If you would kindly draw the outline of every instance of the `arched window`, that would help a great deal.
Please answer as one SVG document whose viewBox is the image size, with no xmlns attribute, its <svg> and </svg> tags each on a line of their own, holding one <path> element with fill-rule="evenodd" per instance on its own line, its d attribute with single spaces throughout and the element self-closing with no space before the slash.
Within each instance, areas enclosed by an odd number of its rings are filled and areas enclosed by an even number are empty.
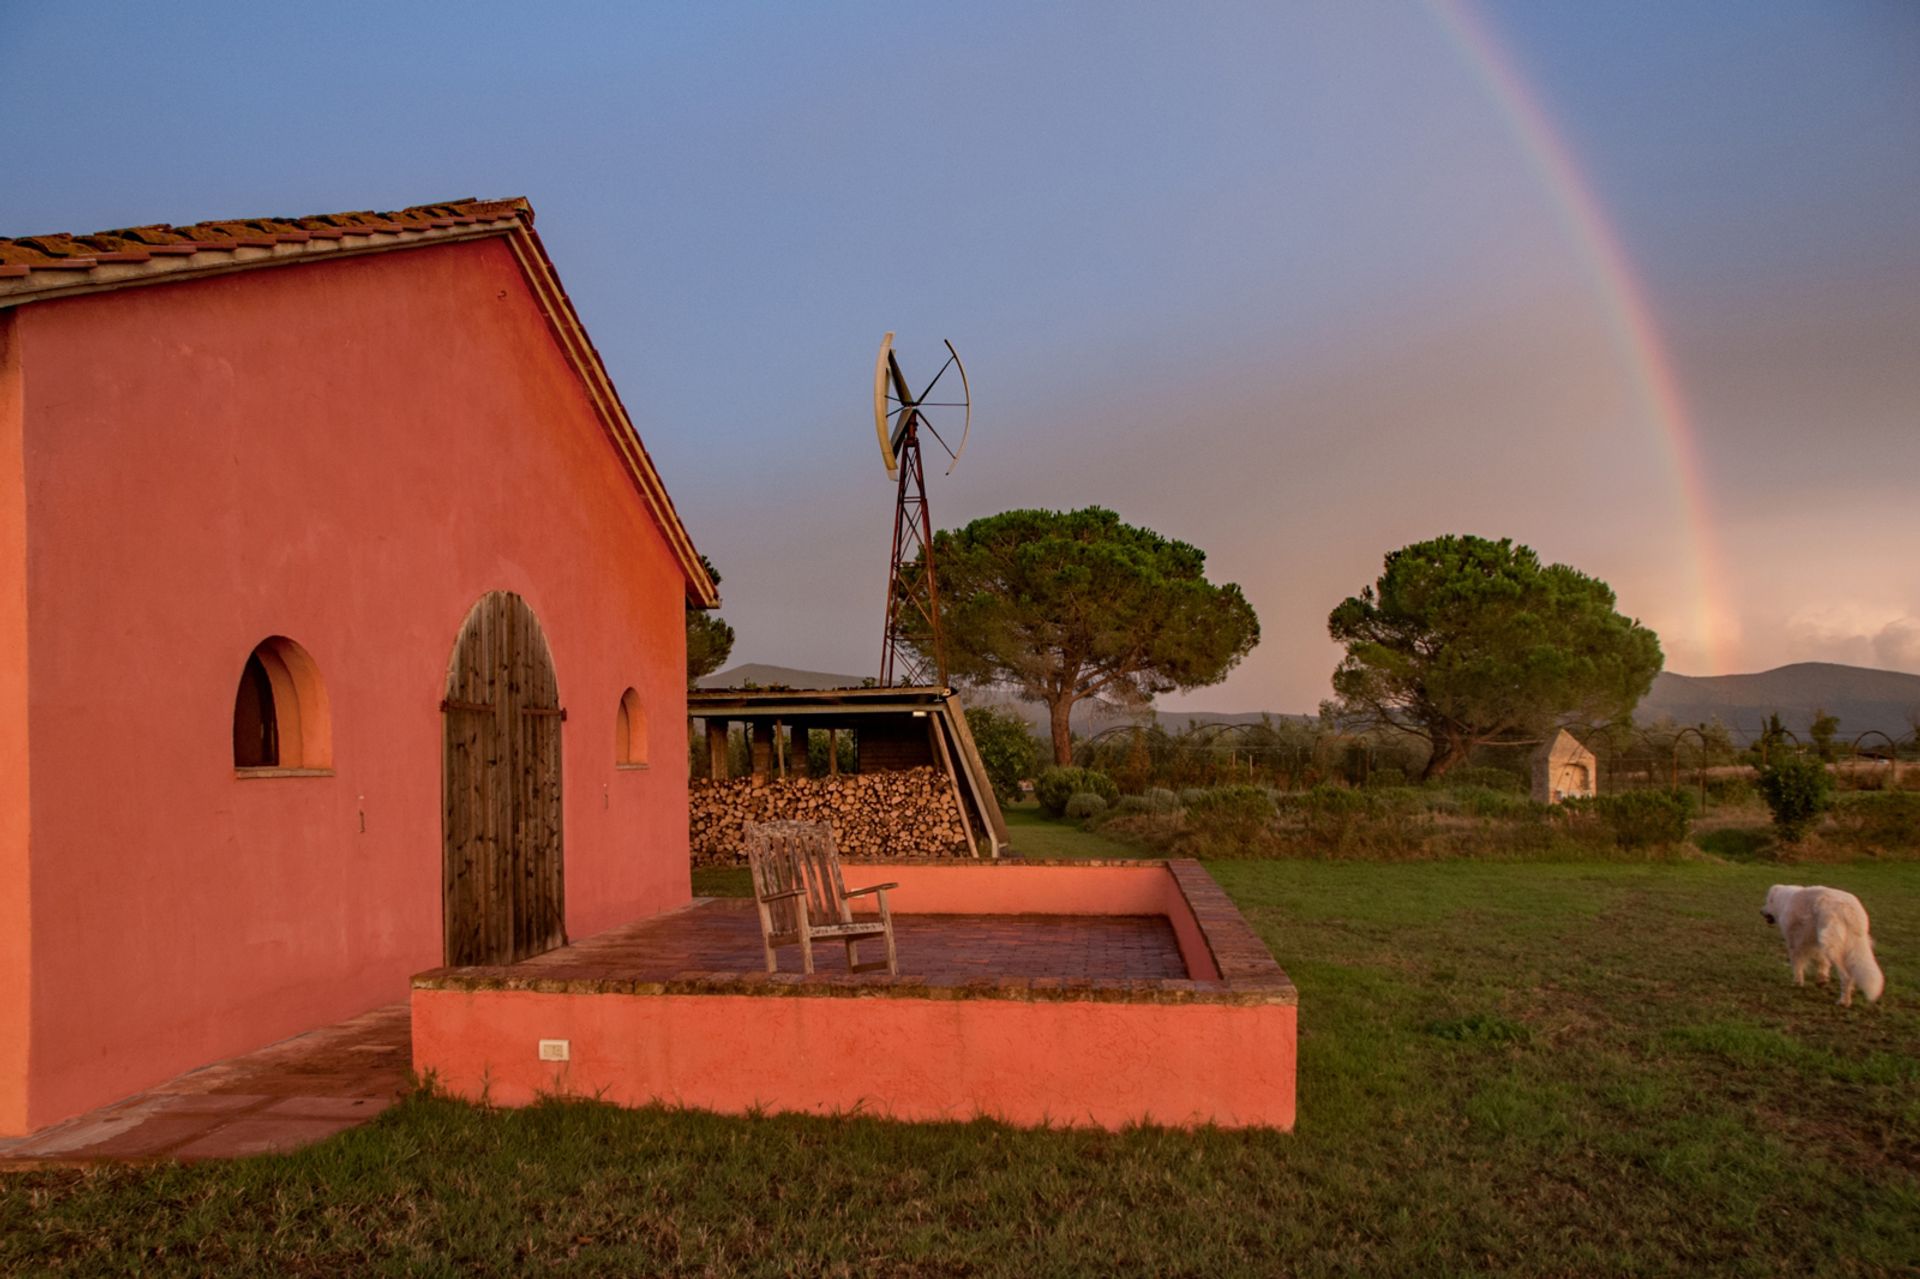
<svg viewBox="0 0 1920 1279">
<path fill-rule="evenodd" d="M 617 766 L 643 767 L 648 763 L 647 720 L 636 690 L 630 687 L 622 695 L 617 709 L 615 750 Z"/>
<path fill-rule="evenodd" d="M 323 772 L 331 769 L 330 715 L 326 693 L 311 657 L 296 642 L 274 635 L 256 646 L 246 661 L 237 690 L 233 716 L 233 748 L 235 768 L 244 772 L 252 770 Z"/>
</svg>

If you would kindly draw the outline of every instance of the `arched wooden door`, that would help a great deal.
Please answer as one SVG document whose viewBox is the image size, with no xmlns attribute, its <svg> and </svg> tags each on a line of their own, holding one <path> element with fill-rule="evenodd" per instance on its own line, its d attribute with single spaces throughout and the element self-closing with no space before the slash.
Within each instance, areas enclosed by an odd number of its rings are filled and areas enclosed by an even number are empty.
<svg viewBox="0 0 1920 1279">
<path fill-rule="evenodd" d="M 443 706 L 443 921 L 446 963 L 454 965 L 508 963 L 565 944 L 563 874 L 561 725 L 564 719 L 549 651 L 539 622 L 522 598 L 510 592 L 491 592 L 476 603 L 463 624 L 451 659 Z"/>
</svg>

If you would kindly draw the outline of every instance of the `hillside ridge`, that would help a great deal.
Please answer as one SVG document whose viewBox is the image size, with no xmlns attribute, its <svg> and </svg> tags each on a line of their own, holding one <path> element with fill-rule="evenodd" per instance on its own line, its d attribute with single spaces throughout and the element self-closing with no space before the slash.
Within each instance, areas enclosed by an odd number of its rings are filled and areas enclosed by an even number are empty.
<svg viewBox="0 0 1920 1279">
<path fill-rule="evenodd" d="M 1760 672 L 1709 676 L 1661 672 L 1634 715 L 1642 725 L 1666 718 L 1682 724 L 1719 722 L 1743 742 L 1757 735 L 1767 716 L 1777 713 L 1786 727 L 1804 735 L 1818 710 L 1839 716 L 1841 737 L 1850 739 L 1874 730 L 1902 739 L 1920 727 L 1920 674 L 1821 662 L 1800 662 Z M 825 688 L 861 686 L 862 677 L 748 662 L 698 680 L 700 688 L 724 688 L 750 682 L 764 687 Z M 1312 712 L 1196 712 L 1163 709 L 1149 714 L 1167 729 L 1182 729 L 1189 723 L 1256 722 L 1263 718 L 1313 718 Z M 1045 708 L 1001 692 L 969 695 L 968 701 L 1012 710 L 1037 727 L 1045 727 Z M 1086 734 L 1141 718 L 1082 703 L 1074 715 L 1074 731 Z"/>
</svg>

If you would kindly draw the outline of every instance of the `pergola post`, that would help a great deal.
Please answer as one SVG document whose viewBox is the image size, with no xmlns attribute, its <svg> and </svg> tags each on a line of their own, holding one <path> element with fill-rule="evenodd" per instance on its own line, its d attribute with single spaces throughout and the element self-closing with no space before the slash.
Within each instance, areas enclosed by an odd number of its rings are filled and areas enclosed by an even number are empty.
<svg viewBox="0 0 1920 1279">
<path fill-rule="evenodd" d="M 751 752 L 751 772 L 753 777 L 763 779 L 767 777 L 771 762 L 773 744 L 772 739 L 773 732 L 771 724 L 765 721 L 757 721 L 750 724 Z"/>
</svg>

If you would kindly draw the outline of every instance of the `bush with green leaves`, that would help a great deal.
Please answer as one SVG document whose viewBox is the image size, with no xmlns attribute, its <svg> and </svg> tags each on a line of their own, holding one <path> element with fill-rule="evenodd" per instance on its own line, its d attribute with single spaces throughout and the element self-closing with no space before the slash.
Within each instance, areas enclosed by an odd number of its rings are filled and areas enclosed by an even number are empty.
<svg viewBox="0 0 1920 1279">
<path fill-rule="evenodd" d="M 1474 766 L 1454 768 L 1428 784 L 1450 788 L 1473 787 L 1504 793 L 1525 795 L 1531 791 L 1529 779 L 1514 771 L 1497 767 Z"/>
<path fill-rule="evenodd" d="M 975 706 L 966 709 L 966 722 L 987 774 L 988 781 L 1001 803 L 1010 804 L 1020 799 L 1020 782 L 1038 773 L 1044 757 L 1044 747 L 1018 715 L 986 706 Z"/>
<path fill-rule="evenodd" d="M 1191 851 L 1210 856 L 1233 856 L 1253 851 L 1262 845 L 1276 814 L 1275 803 L 1262 787 L 1247 785 L 1231 785 L 1205 790 L 1186 806 L 1185 826 L 1189 836 Z"/>
<path fill-rule="evenodd" d="M 1840 839 L 1861 849 L 1882 855 L 1920 854 L 1920 791 L 1863 791 L 1838 800 L 1833 807 L 1833 818 Z"/>
<path fill-rule="evenodd" d="M 1797 754 L 1785 754 L 1776 759 L 1761 771 L 1756 787 L 1772 813 L 1775 825 L 1782 839 L 1789 843 L 1798 842 L 1815 825 L 1831 803 L 1832 779 L 1825 765 L 1816 758 Z"/>
<path fill-rule="evenodd" d="M 1139 816 L 1153 812 L 1151 804 L 1144 795 L 1122 795 L 1111 811 L 1117 816 Z"/>
<path fill-rule="evenodd" d="M 1173 790 L 1163 787 L 1150 787 L 1139 797 L 1144 799 L 1149 811 L 1161 813 L 1171 812 L 1181 807 L 1180 795 Z"/>
<path fill-rule="evenodd" d="M 1732 806 L 1746 803 L 1756 798 L 1755 784 L 1747 777 L 1735 775 L 1731 776 L 1709 776 L 1706 786 L 1708 799 L 1712 803 Z"/>
<path fill-rule="evenodd" d="M 1109 804 L 1116 802 L 1119 796 L 1117 785 L 1104 773 L 1096 770 L 1070 767 L 1051 767 L 1042 772 L 1036 782 L 1035 797 L 1043 809 L 1055 818 L 1064 816 L 1068 800 L 1075 794 L 1085 792 L 1096 794 Z"/>
<path fill-rule="evenodd" d="M 1497 790 L 1477 785 L 1456 785 L 1447 788 L 1448 794 L 1453 798 L 1455 810 L 1480 819 L 1511 819 L 1532 816 L 1536 807 L 1526 795 L 1506 790 Z"/>
<path fill-rule="evenodd" d="M 1086 791 L 1071 794 L 1064 807 L 1064 816 L 1071 820 L 1083 820 L 1095 817 L 1107 811 L 1109 806 L 1107 800 L 1097 793 Z"/>
<path fill-rule="evenodd" d="M 1208 793 L 1205 787 L 1189 787 L 1181 790 L 1178 794 L 1179 802 L 1182 807 L 1189 807 L 1204 797 Z"/>
<path fill-rule="evenodd" d="M 1317 817 L 1339 817 L 1365 813 L 1373 807 L 1373 797 L 1360 790 L 1323 783 L 1311 788 L 1302 795 L 1302 803 L 1309 815 Z"/>
<path fill-rule="evenodd" d="M 1673 846 L 1685 841 L 1689 832 L 1692 812 L 1691 793 L 1656 790 L 1636 790 L 1601 796 L 1594 801 L 1594 806 L 1618 847 L 1634 850 Z"/>
</svg>

